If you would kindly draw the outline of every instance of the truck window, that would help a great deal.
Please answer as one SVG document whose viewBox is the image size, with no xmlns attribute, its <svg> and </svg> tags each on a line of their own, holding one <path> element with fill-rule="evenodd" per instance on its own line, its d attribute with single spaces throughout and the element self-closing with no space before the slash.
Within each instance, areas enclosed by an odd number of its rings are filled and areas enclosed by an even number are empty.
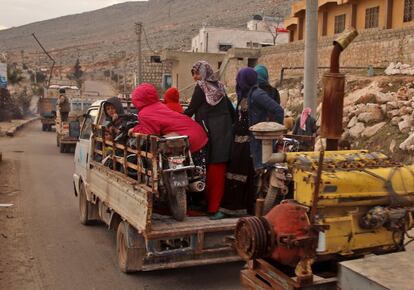
<svg viewBox="0 0 414 290">
<path fill-rule="evenodd" d="M 92 131 L 92 123 L 93 125 L 98 113 L 98 109 L 92 109 L 90 110 L 89 110 L 83 124 L 82 129 L 80 136 L 80 139 L 89 139 Z"/>
</svg>

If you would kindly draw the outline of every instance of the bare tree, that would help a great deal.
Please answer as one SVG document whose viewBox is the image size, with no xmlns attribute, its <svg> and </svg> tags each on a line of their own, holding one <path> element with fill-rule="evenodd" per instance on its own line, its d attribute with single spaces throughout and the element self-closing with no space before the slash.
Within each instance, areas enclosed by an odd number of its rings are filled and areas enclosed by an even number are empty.
<svg viewBox="0 0 414 290">
<path fill-rule="evenodd" d="M 278 29 L 282 20 L 282 18 L 279 12 L 275 11 L 273 11 L 271 15 L 272 16 L 263 16 L 263 20 L 268 30 L 271 34 L 273 39 L 273 45 L 276 45 L 276 41 L 278 36 Z"/>
</svg>

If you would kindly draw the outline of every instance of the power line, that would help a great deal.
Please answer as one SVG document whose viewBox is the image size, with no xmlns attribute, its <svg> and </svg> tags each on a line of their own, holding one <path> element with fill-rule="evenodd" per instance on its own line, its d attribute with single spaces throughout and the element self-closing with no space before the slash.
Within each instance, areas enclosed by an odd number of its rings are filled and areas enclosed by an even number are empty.
<svg viewBox="0 0 414 290">
<path fill-rule="evenodd" d="M 142 27 L 144 34 L 144 35 L 148 49 L 153 53 L 156 54 L 158 53 L 153 49 L 152 48 L 149 43 L 145 28 L 143 25 Z"/>
</svg>

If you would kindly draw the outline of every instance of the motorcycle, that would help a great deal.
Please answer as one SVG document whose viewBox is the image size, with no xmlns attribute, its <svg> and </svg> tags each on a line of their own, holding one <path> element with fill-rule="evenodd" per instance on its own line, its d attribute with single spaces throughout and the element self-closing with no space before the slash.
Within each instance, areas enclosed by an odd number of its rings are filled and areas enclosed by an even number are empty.
<svg viewBox="0 0 414 290">
<path fill-rule="evenodd" d="M 158 147 L 159 149 L 159 164 L 162 174 L 162 184 L 165 190 L 166 195 L 172 215 L 176 220 L 181 221 L 185 218 L 187 211 L 187 191 L 198 192 L 203 191 L 205 186 L 203 170 L 199 167 L 194 165 L 189 148 L 189 141 L 187 136 L 172 136 L 170 137 L 162 137 L 159 141 Z"/>
</svg>

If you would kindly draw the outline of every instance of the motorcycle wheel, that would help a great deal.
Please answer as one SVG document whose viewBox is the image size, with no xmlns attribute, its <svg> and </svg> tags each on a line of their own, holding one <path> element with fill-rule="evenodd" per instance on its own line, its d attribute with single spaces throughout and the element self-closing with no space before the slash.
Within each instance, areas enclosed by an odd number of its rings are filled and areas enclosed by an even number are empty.
<svg viewBox="0 0 414 290">
<path fill-rule="evenodd" d="M 171 185 L 169 178 L 166 179 L 168 179 L 166 183 L 167 187 L 167 192 L 169 204 L 170 209 L 173 217 L 178 221 L 182 221 L 185 219 L 187 211 L 187 202 L 186 189 L 183 187 L 176 187 Z"/>
<path fill-rule="evenodd" d="M 169 193 L 169 202 L 171 211 L 174 218 L 178 221 L 182 221 L 185 219 L 187 211 L 187 207 L 186 192 L 185 188 L 180 187 L 182 188 L 176 188 L 172 189 L 174 192 Z"/>
</svg>

